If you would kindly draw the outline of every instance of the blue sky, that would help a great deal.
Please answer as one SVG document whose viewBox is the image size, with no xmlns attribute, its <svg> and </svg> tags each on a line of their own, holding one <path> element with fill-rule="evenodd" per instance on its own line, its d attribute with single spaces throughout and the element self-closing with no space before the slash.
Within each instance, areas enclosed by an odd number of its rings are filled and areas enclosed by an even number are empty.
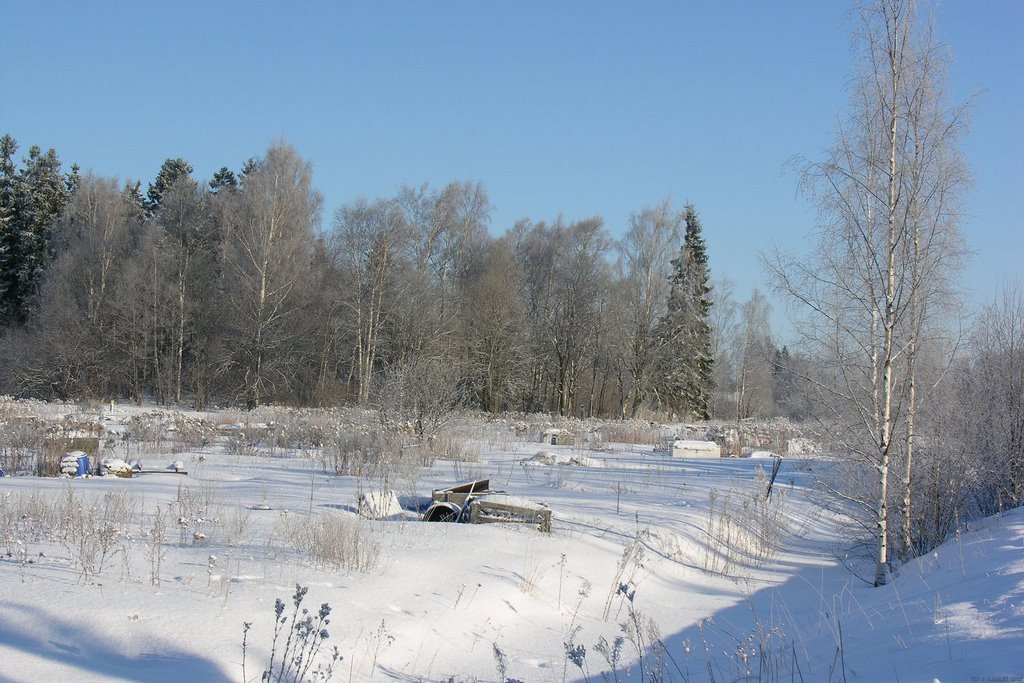
<svg viewBox="0 0 1024 683">
<path fill-rule="evenodd" d="M 4 58 L 0 67 L 0 129 L 27 146 L 55 147 L 63 160 L 106 175 L 150 181 L 165 158 L 183 155 L 204 179 L 224 164 L 235 169 L 282 136 L 314 165 L 315 184 L 325 197 L 324 226 L 343 202 L 393 193 L 401 183 L 442 185 L 451 180 L 481 180 L 495 203 L 491 231 L 500 235 L 519 218 L 572 220 L 600 214 L 613 235 L 621 236 L 631 213 L 669 196 L 678 204 L 691 200 L 703 217 L 713 275 L 735 279 L 740 298 L 764 282 L 757 254 L 777 243 L 799 249 L 814 226 L 814 209 L 797 194 L 795 175 L 784 166 L 793 154 L 820 157 L 846 107 L 847 83 L 853 67 L 848 3 L 813 1 L 781 2 L 428 2 L 8 3 L 4 12 Z M 1024 1 L 980 0 L 939 6 L 938 34 L 953 52 L 950 92 L 961 101 L 978 92 L 965 151 L 975 177 L 964 231 L 976 255 L 964 274 L 975 306 L 992 299 L 998 282 L 1020 280 L 1024 241 L 1019 203 L 1024 187 Z"/>
</svg>

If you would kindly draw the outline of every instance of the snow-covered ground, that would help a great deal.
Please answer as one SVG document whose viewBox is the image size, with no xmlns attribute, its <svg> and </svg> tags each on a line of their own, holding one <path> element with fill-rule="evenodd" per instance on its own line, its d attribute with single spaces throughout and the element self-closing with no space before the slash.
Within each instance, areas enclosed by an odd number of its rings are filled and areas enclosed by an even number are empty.
<svg viewBox="0 0 1024 683">
<path fill-rule="evenodd" d="M 258 681 L 272 649 L 275 599 L 283 599 L 289 612 L 296 584 L 309 588 L 304 607 L 331 606 L 328 646 L 337 646 L 343 658 L 333 673 L 335 681 L 663 681 L 913 681 L 1024 680 L 1024 510 L 980 522 L 931 554 L 904 565 L 890 585 L 873 589 L 855 575 L 871 573 L 858 558 L 837 559 L 847 539 L 838 538 L 833 519 L 813 504 L 813 472 L 827 461 L 785 459 L 768 503 L 762 496 L 767 459 L 678 460 L 649 447 L 622 444 L 542 446 L 498 423 L 479 429 L 478 462 L 435 461 L 429 468 L 403 467 L 392 483 L 406 511 L 381 521 L 358 518 L 359 493 L 375 492 L 375 479 L 329 475 L 314 451 L 226 452 L 222 438 L 207 447 L 143 455 L 145 469 L 161 469 L 180 460 L 189 474 L 149 473 L 127 478 L 0 477 L 0 681 L 56 681 Z M 553 510 L 553 531 L 548 535 L 528 526 L 421 523 L 417 515 L 433 489 L 480 477 L 512 496 L 545 503 Z M 105 419 L 115 433 L 129 410 L 119 409 Z M 249 622 L 244 674 L 242 644 L 244 622 Z"/>
</svg>

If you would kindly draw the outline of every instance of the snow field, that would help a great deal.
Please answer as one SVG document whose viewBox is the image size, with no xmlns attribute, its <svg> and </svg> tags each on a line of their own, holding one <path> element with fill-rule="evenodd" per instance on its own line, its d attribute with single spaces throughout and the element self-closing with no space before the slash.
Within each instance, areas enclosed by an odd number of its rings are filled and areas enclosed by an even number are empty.
<svg viewBox="0 0 1024 683">
<path fill-rule="evenodd" d="M 963 680 L 974 675 L 1016 675 L 1024 670 L 1018 643 L 1024 624 L 1024 517 L 1015 510 L 903 567 L 891 585 L 875 590 L 855 578 L 860 560 L 846 557 L 832 517 L 816 507 L 809 492 L 822 461 L 784 461 L 769 504 L 760 503 L 766 459 L 676 460 L 647 446 L 616 444 L 542 447 L 554 456 L 529 462 L 542 448 L 529 436 L 498 424 L 473 427 L 472 462 L 436 460 L 385 481 L 406 510 L 382 522 L 355 514 L 360 493 L 380 501 L 381 478 L 339 476 L 326 472 L 316 449 L 231 449 L 222 437 L 203 447 L 145 457 L 155 466 L 181 459 L 190 475 L 146 474 L 127 479 L 0 478 L 0 676 L 6 680 L 242 680 L 242 623 L 248 622 L 247 680 L 257 680 L 269 654 L 275 599 L 288 601 L 298 583 L 309 588 L 305 605 L 313 611 L 324 601 L 333 607 L 327 646 L 337 646 L 344 657 L 333 680 L 496 681 L 662 680 Z M 551 535 L 524 526 L 424 524 L 414 520 L 433 489 L 476 478 L 490 478 L 492 488 L 549 505 L 555 511 Z M 82 566 L 97 554 L 75 539 L 74 534 L 109 539 L 103 565 Z"/>
</svg>

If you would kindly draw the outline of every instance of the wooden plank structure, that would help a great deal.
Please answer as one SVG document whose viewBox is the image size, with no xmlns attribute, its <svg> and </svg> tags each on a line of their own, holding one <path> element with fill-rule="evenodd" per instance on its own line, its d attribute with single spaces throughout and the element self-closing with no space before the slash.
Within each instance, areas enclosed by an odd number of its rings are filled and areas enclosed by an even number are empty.
<svg viewBox="0 0 1024 683">
<path fill-rule="evenodd" d="M 499 494 L 476 499 L 470 503 L 470 523 L 519 523 L 536 524 L 539 531 L 550 533 L 551 529 L 551 510 L 547 506 L 537 503 Z"/>
<path fill-rule="evenodd" d="M 460 507 L 464 506 L 471 496 L 491 493 L 489 485 L 489 479 L 481 479 L 455 485 L 444 489 L 435 489 L 432 493 L 432 502 L 439 502 L 454 503 Z"/>
</svg>

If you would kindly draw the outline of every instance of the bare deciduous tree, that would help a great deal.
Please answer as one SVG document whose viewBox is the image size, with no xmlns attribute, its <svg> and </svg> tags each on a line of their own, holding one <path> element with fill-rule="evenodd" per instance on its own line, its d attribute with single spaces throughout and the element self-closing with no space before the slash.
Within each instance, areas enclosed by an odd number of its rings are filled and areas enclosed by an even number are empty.
<svg viewBox="0 0 1024 683">
<path fill-rule="evenodd" d="M 752 417 L 764 417 L 771 413 L 771 386 L 772 374 L 771 357 L 774 351 L 769 322 L 771 307 L 766 297 L 756 288 L 746 303 L 742 306 L 738 333 L 734 338 L 733 349 L 734 361 L 733 365 L 736 369 L 735 385 L 736 421 Z"/>
<path fill-rule="evenodd" d="M 57 231 L 61 254 L 48 274 L 42 290 L 40 311 L 32 327 L 33 351 L 21 374 L 22 386 L 32 392 L 64 398 L 79 396 L 105 398 L 126 389 L 125 365 L 120 357 L 113 309 L 125 258 L 131 251 L 141 220 L 141 208 L 133 205 L 116 181 L 87 174 L 81 178 Z"/>
<path fill-rule="evenodd" d="M 403 187 L 396 200 L 410 233 L 409 267 L 403 271 L 402 293 L 391 340 L 393 344 L 392 357 L 399 358 L 421 353 L 452 352 L 459 318 L 463 311 L 465 296 L 465 283 L 469 267 L 487 241 L 487 228 L 491 207 L 486 191 L 480 183 L 452 182 L 439 192 L 434 192 L 425 184 L 417 188 Z M 423 349 L 424 342 L 435 348 Z"/>
<path fill-rule="evenodd" d="M 683 222 L 683 212 L 674 210 L 667 199 L 655 207 L 649 207 L 631 216 L 629 230 L 619 245 L 622 261 L 626 292 L 624 363 L 628 372 L 630 386 L 622 391 L 628 395 L 628 415 L 634 418 L 647 397 L 649 374 L 656 344 L 655 326 L 663 311 L 669 287 L 672 260 L 675 256 L 680 242 Z"/>
<path fill-rule="evenodd" d="M 193 317 L 204 304 L 195 297 L 194 280 L 202 274 L 210 275 L 211 269 L 211 219 L 206 193 L 200 190 L 198 184 L 187 175 L 182 175 L 163 191 L 156 213 L 156 219 L 169 236 L 167 243 L 170 259 L 173 264 L 173 277 L 176 293 L 176 304 L 174 316 L 173 354 L 173 385 L 171 394 L 175 402 L 181 401 L 185 369 L 187 339 L 193 333 Z"/>
<path fill-rule="evenodd" d="M 714 376 L 715 390 L 712 396 L 711 412 L 714 417 L 732 417 L 735 412 L 735 369 L 733 363 L 733 340 L 739 335 L 737 316 L 737 304 L 734 298 L 735 283 L 727 277 L 719 277 L 715 281 L 710 293 L 713 303 L 710 313 L 711 343 L 711 351 L 714 362 Z"/>
<path fill-rule="evenodd" d="M 997 299 L 981 313 L 972 340 L 974 356 L 960 387 L 963 395 L 971 397 L 969 405 L 961 406 L 960 413 L 965 423 L 965 450 L 976 456 L 972 466 L 977 472 L 976 501 L 980 514 L 990 514 L 1024 504 L 1024 291 L 1018 285 L 1005 287 Z"/>
<path fill-rule="evenodd" d="M 391 428 L 409 425 L 420 441 L 432 437 L 465 403 L 466 397 L 458 381 L 458 370 L 440 358 L 426 358 L 421 356 L 403 360 L 389 367 L 380 375 L 375 397 L 377 410 L 383 426 Z"/>
<path fill-rule="evenodd" d="M 912 415 L 924 389 L 915 382 L 915 363 L 925 339 L 921 317 L 937 305 L 938 292 L 946 291 L 955 278 L 960 241 L 957 231 L 957 200 L 967 180 L 957 143 L 964 127 L 963 109 L 949 109 L 942 91 L 945 56 L 915 0 L 881 0 L 861 8 L 858 39 L 861 61 L 854 83 L 849 122 L 839 127 L 835 143 L 823 162 L 801 161 L 804 187 L 818 204 L 823 225 L 810 258 L 803 261 L 782 256 L 768 263 L 777 287 L 800 302 L 807 314 L 799 328 L 807 347 L 824 366 L 816 385 L 824 412 L 820 416 L 834 445 L 860 459 L 874 476 L 870 496 L 844 494 L 870 521 L 875 543 L 875 585 L 885 584 L 894 532 L 890 525 L 895 489 L 892 485 L 893 467 L 898 458 L 911 467 L 913 442 Z M 912 482 L 905 476 L 901 504 L 909 507 Z M 900 537 L 903 548 L 912 548 L 912 540 Z"/>
<path fill-rule="evenodd" d="M 313 188 L 310 164 L 301 159 L 293 148 L 277 142 L 245 177 L 242 190 L 232 197 L 226 216 L 231 237 L 228 300 L 232 309 L 228 325 L 238 344 L 235 362 L 239 371 L 239 392 L 248 406 L 257 406 L 280 385 L 288 386 L 297 359 L 289 347 L 297 338 L 296 321 L 311 260 L 314 228 L 318 220 L 321 198 Z"/>
<path fill-rule="evenodd" d="M 523 275 L 522 295 L 526 324 L 528 370 L 528 387 L 523 400 L 524 410 L 547 410 L 564 415 L 574 415 L 580 404 L 585 412 L 602 402 L 601 389 L 611 372 L 610 336 L 604 328 L 603 319 L 609 312 L 608 296 L 612 282 L 612 269 L 607 257 L 613 246 L 599 219 L 595 218 L 567 225 L 559 218 L 553 225 L 520 221 L 508 236 L 515 246 L 515 253 Z"/>
<path fill-rule="evenodd" d="M 336 215 L 332 240 L 333 255 L 343 284 L 340 294 L 354 348 L 353 372 L 356 382 L 356 396 L 362 403 L 368 399 L 373 382 L 373 375 L 377 363 L 382 331 L 387 323 L 402 257 L 409 237 L 406 225 L 399 210 L 392 202 L 382 199 L 371 203 L 364 200 L 342 207 Z"/>
<path fill-rule="evenodd" d="M 522 296 L 523 286 L 523 274 L 507 239 L 500 239 L 493 243 L 479 263 L 479 269 L 470 279 L 464 330 L 468 369 L 472 383 L 478 393 L 480 405 L 491 412 L 498 412 L 513 405 L 523 390 L 526 379 L 525 337 L 526 323 Z"/>
</svg>

